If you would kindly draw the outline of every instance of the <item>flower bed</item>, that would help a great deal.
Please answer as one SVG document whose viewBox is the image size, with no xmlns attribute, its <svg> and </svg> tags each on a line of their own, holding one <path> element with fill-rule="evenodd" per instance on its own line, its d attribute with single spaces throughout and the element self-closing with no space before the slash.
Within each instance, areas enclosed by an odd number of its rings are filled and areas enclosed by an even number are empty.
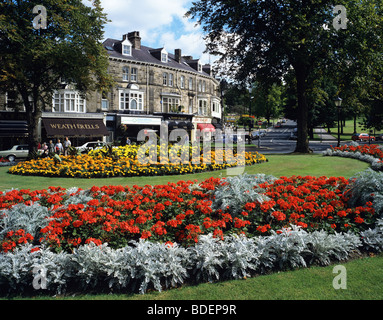
<svg viewBox="0 0 383 320">
<path fill-rule="evenodd" d="M 360 145 L 356 142 L 352 142 L 350 145 L 346 145 L 339 147 L 333 147 L 325 151 L 324 154 L 326 156 L 336 156 L 352 158 L 369 163 L 371 164 L 371 168 L 378 171 L 383 170 L 383 153 L 382 146 L 374 144 L 368 145 Z"/>
<path fill-rule="evenodd" d="M 1 157 L 0 158 L 0 167 L 7 166 L 11 166 L 15 164 L 14 162 L 10 162 L 8 159 Z"/>
<path fill-rule="evenodd" d="M 156 153 L 158 161 L 152 163 L 144 164 L 137 159 L 140 154 L 139 146 L 133 146 L 120 147 L 112 149 L 104 149 L 93 151 L 88 154 L 72 156 L 63 156 L 59 158 L 45 158 L 27 161 L 19 164 L 10 168 L 8 172 L 12 174 L 45 176 L 52 177 L 99 178 L 133 176 L 173 175 L 186 174 L 208 171 L 219 170 L 231 167 L 251 165 L 267 161 L 265 156 L 256 152 L 254 153 L 246 152 L 243 160 L 235 154 L 222 151 L 211 151 L 211 158 L 204 160 L 204 155 L 200 153 L 197 164 L 195 160 L 182 163 L 176 161 L 181 158 L 182 149 L 175 153 L 170 146 L 169 155 L 165 162 L 161 155 L 160 147 L 158 147 Z M 192 159 L 193 151 L 193 147 L 186 150 L 189 159 Z"/>
<path fill-rule="evenodd" d="M 355 179 L 300 176 L 278 178 L 263 175 L 243 176 L 225 179 L 211 178 L 200 183 L 185 181 L 156 186 L 132 187 L 114 186 L 96 187 L 86 190 L 51 187 L 47 190 L 12 190 L 0 193 L 0 283 L 8 290 L 31 289 L 32 277 L 44 278 L 48 283 L 49 290 L 53 292 L 68 290 L 75 284 L 75 290 L 87 290 L 101 284 L 102 291 L 105 287 L 144 292 L 151 287 L 157 290 L 177 286 L 189 278 L 193 281 L 212 281 L 218 279 L 239 278 L 289 268 L 304 267 L 317 263 L 323 265 L 347 259 L 355 250 L 364 249 L 376 251 L 383 250 L 383 222 L 375 212 L 383 213 L 373 197 L 364 203 L 353 206 L 349 205 Z M 237 194 L 238 187 L 243 185 L 247 187 L 253 201 L 246 197 L 246 193 L 230 198 L 228 202 L 222 202 L 221 195 Z M 382 197 L 380 190 L 374 197 Z"/>
<path fill-rule="evenodd" d="M 200 235 L 212 234 L 221 239 L 230 234 L 243 234 L 249 237 L 261 235 L 269 235 L 272 230 L 276 232 L 291 225 L 297 225 L 308 231 L 321 230 L 343 232 L 349 231 L 358 232 L 365 230 L 375 222 L 374 211 L 371 201 L 355 208 L 348 207 L 345 191 L 349 183 L 345 178 L 283 177 L 271 183 L 265 182 L 254 187 L 265 196 L 265 201 L 249 201 L 240 205 L 240 214 L 236 215 L 230 214 L 233 210 L 230 205 L 223 209 L 214 209 L 214 192 L 227 185 L 226 179 L 210 178 L 199 184 L 188 181 L 182 181 L 165 185 L 140 187 L 136 186 L 131 188 L 122 186 L 94 187 L 86 191 L 79 189 L 69 191 L 61 188 L 52 188 L 40 191 L 18 190 L 10 191 L 0 196 L 0 207 L 10 212 L 16 204 L 35 205 L 48 209 L 46 215 L 34 229 L 40 229 L 39 234 L 23 235 L 16 239 L 6 235 L 0 245 L 1 250 L 6 252 L 18 245 L 27 242 L 46 245 L 57 251 L 71 252 L 75 247 L 92 242 L 96 244 L 108 243 L 111 248 L 122 248 L 132 240 L 146 239 L 169 243 L 175 242 L 187 246 L 197 242 Z M 39 207 L 31 209 L 35 215 Z M 7 230 L 13 233 L 21 228 L 15 230 Z"/>
</svg>

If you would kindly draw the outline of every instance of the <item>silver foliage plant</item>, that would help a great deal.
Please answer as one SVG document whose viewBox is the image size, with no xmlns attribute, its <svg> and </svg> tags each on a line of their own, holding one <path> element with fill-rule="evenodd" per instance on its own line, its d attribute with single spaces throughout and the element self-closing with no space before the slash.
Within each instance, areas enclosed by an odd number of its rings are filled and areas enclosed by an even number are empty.
<svg viewBox="0 0 383 320">
<path fill-rule="evenodd" d="M 271 183 L 277 179 L 277 178 L 271 175 L 260 174 L 252 175 L 246 173 L 241 175 L 233 177 L 227 177 L 224 184 L 216 188 L 213 193 L 214 196 L 213 209 L 218 209 L 227 210 L 228 207 L 233 218 L 239 215 L 242 211 L 244 205 L 248 202 L 253 202 L 257 201 L 261 203 L 268 200 L 268 197 L 261 193 L 265 191 L 259 187 L 259 184 L 266 182 Z"/>
<path fill-rule="evenodd" d="M 22 203 L 16 205 L 9 209 L 3 210 L 0 211 L 1 215 L 0 222 L 0 241 L 5 237 L 6 233 L 13 230 L 24 229 L 26 233 L 30 233 L 34 238 L 36 238 L 41 228 L 43 228 L 48 225 L 49 221 L 48 218 L 51 214 L 46 207 L 42 206 L 38 203 L 34 203 L 29 205 Z"/>
<path fill-rule="evenodd" d="M 378 220 L 377 221 L 375 227 L 376 228 L 366 230 L 361 233 L 362 240 L 366 249 L 377 252 L 382 252 L 383 250 L 383 218 Z"/>
<path fill-rule="evenodd" d="M 347 187 L 346 192 L 348 192 L 350 196 L 349 205 L 355 207 L 360 205 L 364 205 L 366 202 L 371 201 L 376 213 L 379 217 L 383 215 L 383 172 L 378 172 L 369 168 L 359 173 L 355 176 L 351 178 L 352 183 Z"/>
<path fill-rule="evenodd" d="M 351 254 L 366 246 L 378 245 L 382 252 L 383 221 L 379 221 L 375 239 L 365 231 L 363 239 L 367 242 L 362 242 L 357 234 L 341 233 L 329 234 L 324 231 L 309 233 L 295 226 L 264 237 L 247 238 L 243 236 L 233 235 L 221 240 L 214 238 L 211 234 L 202 236 L 194 246 L 186 248 L 174 244 L 170 245 L 141 240 L 121 249 L 112 249 L 106 244 L 99 246 L 91 243 L 80 247 L 72 253 L 54 253 L 43 247 L 38 251 L 31 252 L 32 244 L 25 245 L 12 252 L 0 254 L 0 288 L 7 288 L 11 291 L 31 290 L 35 276 L 32 270 L 43 270 L 47 291 L 53 293 L 65 292 L 70 284 L 76 283 L 82 290 L 98 288 L 128 292 L 139 292 L 143 294 L 150 288 L 159 291 L 181 285 L 188 279 L 195 282 L 202 282 L 226 279 L 237 279 L 251 276 L 255 274 L 264 274 L 270 271 L 304 267 L 314 264 L 327 265 L 332 262 L 346 260 Z"/>
<path fill-rule="evenodd" d="M 382 171 L 383 169 L 383 162 L 382 162 L 377 158 L 371 155 L 366 154 L 362 154 L 362 153 L 358 151 L 356 152 L 350 152 L 346 151 L 336 150 L 329 148 L 323 152 L 324 157 L 325 156 L 336 156 L 348 158 L 356 159 L 360 161 L 366 162 L 370 164 L 372 169 L 376 171 Z M 349 146 L 358 147 L 359 145 L 357 142 L 353 141 L 349 144 Z"/>
</svg>

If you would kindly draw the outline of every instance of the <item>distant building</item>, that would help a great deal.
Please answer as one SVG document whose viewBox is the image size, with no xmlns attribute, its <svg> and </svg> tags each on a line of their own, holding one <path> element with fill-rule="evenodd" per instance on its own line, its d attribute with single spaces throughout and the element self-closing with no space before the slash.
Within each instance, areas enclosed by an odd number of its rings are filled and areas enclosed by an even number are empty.
<svg viewBox="0 0 383 320">
<path fill-rule="evenodd" d="M 180 128 L 187 130 L 193 138 L 195 130 L 221 128 L 222 115 L 219 82 L 213 77 L 210 65 L 203 65 L 200 61 L 189 56 L 182 56 L 181 49 L 175 50 L 173 54 L 167 52 L 165 48 L 151 48 L 141 45 L 140 33 L 136 31 L 122 36 L 122 40 L 107 39 L 103 44 L 109 55 L 109 71 L 117 84 L 108 92 L 90 92 L 85 99 L 69 84 L 63 83 L 61 89 L 54 93 L 51 106 L 44 110 L 40 124 L 41 141 L 46 141 L 52 138 L 72 137 L 72 141 L 77 145 L 87 141 L 97 139 L 109 142 L 123 140 L 127 136 L 134 140 L 140 130 L 145 129 L 159 130 L 161 123 L 166 122 L 170 130 Z M 0 93 L 0 144 L 2 148 L 25 140 L 26 130 L 25 113 L 17 102 L 18 98 L 13 92 Z"/>
</svg>

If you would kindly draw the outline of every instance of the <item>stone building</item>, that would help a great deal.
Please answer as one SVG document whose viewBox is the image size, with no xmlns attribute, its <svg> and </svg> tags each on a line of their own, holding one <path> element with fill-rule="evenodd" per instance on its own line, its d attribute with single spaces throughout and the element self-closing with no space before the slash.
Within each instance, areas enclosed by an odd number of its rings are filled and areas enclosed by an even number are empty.
<svg viewBox="0 0 383 320">
<path fill-rule="evenodd" d="M 222 115 L 219 83 L 213 76 L 209 65 L 203 65 L 199 60 L 189 56 L 183 56 L 180 48 L 169 54 L 165 48 L 150 48 L 142 45 L 139 32 L 135 31 L 124 35 L 120 40 L 106 39 L 103 44 L 109 55 L 109 72 L 113 77 L 116 84 L 109 92 L 91 92 L 84 98 L 69 84 L 63 83 L 62 89 L 55 92 L 52 98 L 52 106 L 43 112 L 40 127 L 42 141 L 69 135 L 76 146 L 86 141 L 101 139 L 108 142 L 119 142 L 127 136 L 133 141 L 141 129 L 149 129 L 159 131 L 161 123 L 167 123 L 169 130 L 180 128 L 187 130 L 192 140 L 196 129 L 211 130 L 221 126 Z M 25 136 L 25 118 L 22 107 L 15 107 L 15 95 L 9 92 L 0 96 L 0 146 L 5 138 L 10 145 L 9 128 L 13 127 L 12 143 L 21 142 Z"/>
</svg>

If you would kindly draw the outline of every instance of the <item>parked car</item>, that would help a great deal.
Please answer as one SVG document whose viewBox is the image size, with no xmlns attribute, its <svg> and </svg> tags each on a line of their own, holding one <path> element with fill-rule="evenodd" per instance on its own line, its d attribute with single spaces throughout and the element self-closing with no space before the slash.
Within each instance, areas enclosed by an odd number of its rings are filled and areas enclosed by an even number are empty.
<svg viewBox="0 0 383 320">
<path fill-rule="evenodd" d="M 283 125 L 282 124 L 281 122 L 277 122 L 274 126 L 275 128 L 279 128 Z"/>
<path fill-rule="evenodd" d="M 383 134 L 379 134 L 375 137 L 376 139 L 376 141 L 383 141 Z"/>
<path fill-rule="evenodd" d="M 357 141 L 355 140 L 366 141 L 375 141 L 375 137 L 374 136 L 370 136 L 370 135 L 366 133 L 362 133 L 360 134 L 355 134 L 352 136 L 352 140 Z"/>
<path fill-rule="evenodd" d="M 260 138 L 261 136 L 261 135 L 260 131 L 252 131 L 250 135 L 250 136 L 252 140 L 256 140 Z"/>
<path fill-rule="evenodd" d="M 255 130 L 257 131 L 252 131 L 250 135 L 251 137 L 251 139 L 256 140 L 260 138 L 260 137 L 264 137 L 266 135 L 266 131 L 264 130 Z"/>
<path fill-rule="evenodd" d="M 220 142 L 225 143 L 227 138 L 229 140 L 227 141 L 234 143 L 234 144 L 238 142 L 238 141 L 241 142 L 243 141 L 243 138 L 245 138 L 245 141 L 248 141 L 249 135 L 245 135 L 245 137 L 235 134 L 228 134 L 224 133 L 214 138 L 215 142 Z"/>
<path fill-rule="evenodd" d="M 100 149 L 108 145 L 106 143 L 102 141 L 97 141 L 95 142 L 88 142 L 81 146 L 76 147 L 76 149 L 80 151 L 82 153 L 86 153 L 92 150 L 96 149 Z"/>
<path fill-rule="evenodd" d="M 0 151 L 0 157 L 8 158 L 7 159 L 11 162 L 21 158 L 27 158 L 28 156 L 29 150 L 28 145 L 14 145 L 11 149 L 2 151 Z"/>
<path fill-rule="evenodd" d="M 352 140 L 355 141 L 359 140 L 359 138 L 360 134 L 358 133 L 354 133 L 351 137 Z"/>
</svg>

